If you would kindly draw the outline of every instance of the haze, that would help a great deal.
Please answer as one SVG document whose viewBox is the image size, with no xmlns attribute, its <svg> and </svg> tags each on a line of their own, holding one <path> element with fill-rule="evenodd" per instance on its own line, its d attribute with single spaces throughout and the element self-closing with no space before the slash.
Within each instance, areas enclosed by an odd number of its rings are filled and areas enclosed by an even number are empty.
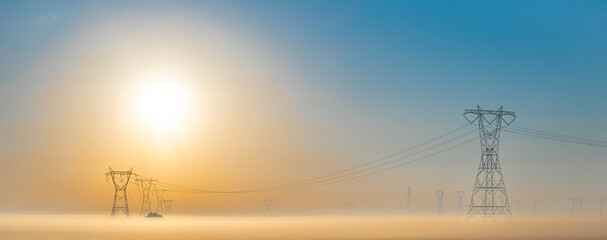
<svg viewBox="0 0 607 240">
<path fill-rule="evenodd" d="M 465 109 L 499 109 L 517 112 L 515 125 L 574 137 L 568 142 L 502 132 L 499 154 L 514 221 L 495 226 L 497 233 L 532 220 L 528 236 L 554 237 L 567 230 L 558 227 L 572 224 L 572 233 L 586 238 L 605 237 L 605 231 L 593 229 L 607 213 L 605 182 L 607 128 L 606 124 L 607 59 L 607 5 L 606 1 L 511 1 L 505 2 L 373 1 L 53 1 L 0 2 L 0 218 L 2 235 L 19 228 L 49 228 L 61 235 L 62 227 L 50 224 L 65 215 L 70 224 L 80 218 L 94 232 L 105 232 L 94 226 L 111 213 L 114 188 L 104 175 L 109 169 L 126 170 L 167 183 L 190 188 L 221 191 L 256 189 L 296 182 L 358 166 L 432 139 L 468 123 L 462 115 Z M 287 217 L 286 224 L 318 227 L 317 221 L 344 220 L 326 227 L 339 238 L 354 238 L 341 228 L 359 228 L 363 223 L 378 227 L 377 238 L 406 238 L 411 236 L 390 227 L 413 224 L 415 216 L 430 229 L 445 221 L 455 228 L 463 228 L 462 238 L 475 236 L 473 225 L 464 224 L 455 192 L 464 190 L 463 207 L 468 207 L 481 152 L 478 139 L 444 152 L 380 173 L 339 182 L 288 191 L 227 194 L 171 191 L 167 197 L 174 200 L 169 219 L 153 223 L 175 230 L 198 224 L 217 224 L 221 230 L 229 217 L 243 226 L 264 215 Z M 132 216 L 139 218 L 142 199 L 140 187 L 132 183 L 128 189 Z M 260 239 L 289 235 L 316 238 L 290 226 L 277 235 L 245 233 Z M 443 216 L 456 218 L 439 221 L 436 191 L 444 191 Z M 471 134 L 443 146 L 450 146 L 478 136 L 471 125 L 446 140 L 470 130 Z M 406 210 L 407 186 L 412 188 L 410 213 Z M 224 235 L 199 231 L 183 237 Z M 268 214 L 262 201 L 272 199 L 272 214 Z M 269 228 L 276 219 L 263 219 L 261 225 Z M 571 201 L 572 197 L 583 199 L 583 209 Z M 540 235 L 549 226 L 560 231 Z M 30 238 L 25 231 L 10 237 Z M 526 229 L 512 234 L 513 239 L 524 235 Z M 126 224 L 143 225 L 142 218 Z M 426 238 L 452 237 L 438 234 Z M 581 144 L 579 139 L 596 139 Z"/>
</svg>

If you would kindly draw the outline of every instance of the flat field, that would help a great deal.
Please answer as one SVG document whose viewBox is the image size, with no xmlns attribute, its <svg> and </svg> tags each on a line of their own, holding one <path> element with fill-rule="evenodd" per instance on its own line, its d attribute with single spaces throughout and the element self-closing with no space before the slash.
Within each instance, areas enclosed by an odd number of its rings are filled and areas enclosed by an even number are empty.
<svg viewBox="0 0 607 240">
<path fill-rule="evenodd" d="M 148 239 L 298 239 L 318 240 L 323 239 L 607 239 L 607 220 L 556 218 L 537 218 L 489 220 L 454 218 L 358 216 L 351 217 L 339 216 L 266 217 L 206 216 L 171 216 L 160 219 L 147 219 L 139 217 L 123 218 L 114 218 L 96 215 L 0 215 L 0 240 L 58 239 L 65 240 L 88 239 L 107 239 L 112 240 L 127 239 L 131 240 Z"/>
</svg>

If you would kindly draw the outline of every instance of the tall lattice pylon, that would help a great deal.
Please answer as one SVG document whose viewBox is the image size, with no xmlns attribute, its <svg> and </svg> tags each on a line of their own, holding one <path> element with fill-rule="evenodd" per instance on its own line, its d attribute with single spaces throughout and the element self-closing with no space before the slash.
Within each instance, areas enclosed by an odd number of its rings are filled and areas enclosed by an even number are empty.
<svg viewBox="0 0 607 240">
<path fill-rule="evenodd" d="M 604 202 L 606 202 L 607 200 L 607 198 L 603 197 L 600 197 L 599 199 L 600 201 L 599 216 L 601 219 L 603 216 L 604 206 Z"/>
<path fill-rule="evenodd" d="M 266 199 L 262 201 L 264 203 L 266 214 L 267 216 L 271 216 L 272 215 L 271 210 L 271 206 L 273 202 L 273 200 Z"/>
<path fill-rule="evenodd" d="M 444 191 L 436 191 L 437 197 L 437 215 L 443 215 L 444 211 L 443 205 L 443 201 Z"/>
<path fill-rule="evenodd" d="M 570 198 L 571 203 L 572 201 L 571 212 L 571 217 L 573 217 L 577 215 L 579 212 L 579 216 L 582 217 L 583 217 L 583 198 L 573 196 L 575 197 Z M 576 201 L 579 205 L 578 204 L 579 208 L 576 207 Z M 577 208 L 577 212 L 576 210 Z"/>
<path fill-rule="evenodd" d="M 154 189 L 153 191 L 155 192 L 157 200 L 156 211 L 158 213 L 163 213 L 165 209 L 164 206 L 164 199 L 167 195 L 168 194 L 168 190 L 164 189 Z"/>
<path fill-rule="evenodd" d="M 407 196 L 406 209 L 406 214 L 410 215 L 412 214 L 411 203 L 411 196 L 412 190 L 408 184 L 407 189 L 407 193 L 406 191 Z"/>
<path fill-rule="evenodd" d="M 463 201 L 464 191 L 458 191 L 456 192 L 458 199 L 458 201 L 457 214 L 461 216 L 462 215 L 464 214 L 463 205 Z"/>
<path fill-rule="evenodd" d="M 150 178 L 143 178 L 139 176 L 138 175 L 135 179 L 136 183 L 139 185 L 142 192 L 142 202 L 141 206 L 140 215 L 144 215 L 152 212 L 152 210 L 150 200 L 150 194 L 152 187 L 153 184 L 158 181 L 158 180 Z"/>
<path fill-rule="evenodd" d="M 543 216 L 543 202 L 541 201 L 534 201 L 534 205 L 533 216 Z"/>
<path fill-rule="evenodd" d="M 481 151 L 481 158 L 477 172 L 474 186 L 468 211 L 469 216 L 493 217 L 500 216 L 511 216 L 511 209 L 507 194 L 500 163 L 498 155 L 501 128 L 503 124 L 510 125 L 516 118 L 515 113 L 510 111 L 503 111 L 503 106 L 496 110 L 484 110 L 478 105 L 476 109 L 466 109 L 463 116 L 472 124 L 477 123 L 479 128 Z M 503 199 L 503 203 L 500 199 Z"/>
<path fill-rule="evenodd" d="M 115 188 L 115 192 L 111 216 L 115 216 L 117 214 L 123 214 L 127 216 L 130 216 L 128 204 L 127 193 L 127 188 L 132 172 L 133 168 L 127 171 L 115 171 L 109 167 L 109 172 L 106 173 L 106 182 L 110 177 Z"/>
<path fill-rule="evenodd" d="M 163 200 L 163 204 L 165 211 L 165 213 L 170 214 L 171 214 L 171 207 L 173 203 L 173 202 L 172 198 L 171 200 Z"/>
</svg>

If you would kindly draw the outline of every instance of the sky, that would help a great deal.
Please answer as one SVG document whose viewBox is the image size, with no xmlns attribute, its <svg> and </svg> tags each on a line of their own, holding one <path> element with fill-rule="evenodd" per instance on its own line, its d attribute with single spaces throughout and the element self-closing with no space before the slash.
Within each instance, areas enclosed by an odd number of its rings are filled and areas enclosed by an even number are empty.
<svg viewBox="0 0 607 240">
<path fill-rule="evenodd" d="M 274 186 L 349 168 L 421 143 L 465 124 L 463 109 L 480 107 L 516 111 L 515 125 L 599 140 L 607 139 L 605 93 L 607 89 L 607 1 L 253 1 L 52 1 L 0 2 L 0 182 L 0 212 L 108 213 L 113 195 L 104 175 L 110 166 L 115 169 L 133 169 L 136 173 L 175 184 L 207 189 L 232 190 Z M 278 212 L 305 214 L 344 213 L 344 203 L 354 203 L 360 214 L 403 212 L 407 185 L 413 188 L 413 208 L 419 214 L 431 214 L 436 206 L 435 191 L 444 189 L 447 212 L 454 212 L 456 190 L 471 192 L 480 153 L 478 141 L 444 154 L 380 174 L 318 188 L 276 193 L 234 194 L 171 194 L 176 212 L 192 214 L 236 214 L 263 211 L 262 199 L 273 199 Z M 571 196 L 583 196 L 588 212 L 598 211 L 598 197 L 605 195 L 605 148 L 571 144 L 503 133 L 500 151 L 503 172 L 511 201 L 520 202 L 520 212 L 532 213 L 534 201 L 543 201 L 546 214 L 568 214 Z M 170 79 L 175 85 L 158 87 L 162 89 L 177 88 L 186 105 L 142 118 L 141 109 L 162 109 L 166 101 L 142 108 L 140 94 L 155 78 Z M 133 185 L 133 200 L 138 198 Z"/>
</svg>

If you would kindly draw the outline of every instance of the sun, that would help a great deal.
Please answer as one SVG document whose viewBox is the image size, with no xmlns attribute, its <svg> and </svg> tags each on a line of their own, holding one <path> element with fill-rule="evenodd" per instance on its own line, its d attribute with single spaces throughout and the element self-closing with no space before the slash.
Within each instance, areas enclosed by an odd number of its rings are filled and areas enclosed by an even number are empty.
<svg viewBox="0 0 607 240">
<path fill-rule="evenodd" d="M 191 109 L 192 100 L 188 87 L 178 78 L 171 76 L 163 75 L 153 76 L 142 81 L 136 92 L 135 101 L 135 110 L 138 114 L 140 120 L 148 126 L 154 129 L 156 132 L 164 135 L 179 128 L 183 124 L 185 119 L 188 117 L 188 113 Z"/>
</svg>

